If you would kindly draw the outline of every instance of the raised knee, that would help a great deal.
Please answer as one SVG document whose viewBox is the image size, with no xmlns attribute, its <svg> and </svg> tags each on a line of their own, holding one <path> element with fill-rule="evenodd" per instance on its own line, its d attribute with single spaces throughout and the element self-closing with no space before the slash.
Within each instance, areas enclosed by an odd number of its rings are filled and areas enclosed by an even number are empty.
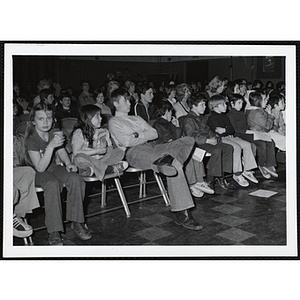
<svg viewBox="0 0 300 300">
<path fill-rule="evenodd" d="M 78 185 L 82 185 L 85 184 L 85 183 L 82 177 L 76 173 L 74 172 L 70 172 L 69 175 L 68 182 L 74 184 Z"/>
<path fill-rule="evenodd" d="M 46 181 L 43 188 L 46 189 L 54 191 L 55 190 L 60 190 L 61 188 L 61 184 L 59 180 L 57 178 L 53 177 L 53 178 L 50 179 L 52 180 L 47 180 L 47 183 Z"/>
</svg>

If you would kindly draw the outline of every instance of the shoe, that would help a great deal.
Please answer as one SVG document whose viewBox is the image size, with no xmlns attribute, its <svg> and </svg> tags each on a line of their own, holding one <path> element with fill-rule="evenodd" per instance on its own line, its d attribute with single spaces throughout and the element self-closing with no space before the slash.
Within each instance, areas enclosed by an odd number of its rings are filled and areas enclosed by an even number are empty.
<svg viewBox="0 0 300 300">
<path fill-rule="evenodd" d="M 191 186 L 190 185 L 190 190 L 192 195 L 197 198 L 199 198 L 203 197 L 204 193 L 196 187 L 196 184 L 195 184 Z"/>
<path fill-rule="evenodd" d="M 112 174 L 116 175 L 120 177 L 120 173 L 127 169 L 129 165 L 128 162 L 124 161 L 121 161 L 117 163 L 109 166 L 107 167 L 105 175 L 110 175 Z"/>
<path fill-rule="evenodd" d="M 211 188 L 209 184 L 203 181 L 204 182 L 198 182 L 195 184 L 196 188 L 200 190 L 205 193 L 209 194 L 213 194 L 215 193 L 213 189 Z"/>
<path fill-rule="evenodd" d="M 194 219 L 189 210 L 183 210 L 185 211 L 176 212 L 176 218 L 175 222 L 176 224 L 184 227 L 184 228 L 197 231 L 202 229 L 202 225 L 201 225 Z"/>
<path fill-rule="evenodd" d="M 251 171 L 244 171 L 242 174 L 244 177 L 254 183 L 258 183 L 258 181 L 255 177 Z"/>
<path fill-rule="evenodd" d="M 266 171 L 272 176 L 278 178 L 278 173 L 277 175 L 275 167 L 263 167 L 265 171 Z"/>
<path fill-rule="evenodd" d="M 82 223 L 74 222 L 72 222 L 71 227 L 73 230 L 77 235 L 80 239 L 84 240 L 88 240 L 92 238 L 92 236 L 86 224 Z"/>
<path fill-rule="evenodd" d="M 94 169 L 93 171 L 92 167 L 88 167 L 85 169 L 79 169 L 78 175 L 79 174 L 80 176 L 87 177 L 91 177 L 94 173 Z"/>
<path fill-rule="evenodd" d="M 50 245 L 55 246 L 62 246 L 64 245 L 59 232 L 51 232 L 53 233 L 49 233 L 48 241 Z"/>
<path fill-rule="evenodd" d="M 248 187 L 249 186 L 249 182 L 241 175 L 238 175 L 238 176 L 234 174 L 233 177 L 233 178 L 240 186 L 244 187 Z"/>
<path fill-rule="evenodd" d="M 266 170 L 263 166 L 259 166 L 259 169 L 261 173 L 265 179 L 270 179 L 271 177 L 271 175 Z"/>
<path fill-rule="evenodd" d="M 174 159 L 171 155 L 164 155 L 164 156 L 156 160 L 152 163 L 152 169 L 157 173 L 161 173 L 167 176 L 174 176 L 178 173 L 177 172 L 176 168 L 171 165 Z"/>
<path fill-rule="evenodd" d="M 119 162 L 111 166 L 115 169 L 116 172 L 121 172 L 125 171 L 128 167 L 129 166 L 128 162 L 124 161 L 119 161 Z"/>
<path fill-rule="evenodd" d="M 227 181 L 223 178 L 218 178 L 220 177 L 216 178 L 216 180 L 220 187 L 226 190 L 228 189 L 228 185 Z"/>
<path fill-rule="evenodd" d="M 127 169 L 129 165 L 128 162 L 124 161 L 121 161 L 113 165 L 112 165 L 115 175 L 116 173 L 119 177 L 120 175 L 120 173 Z"/>
<path fill-rule="evenodd" d="M 33 231 L 32 227 L 25 222 L 21 217 L 17 217 L 15 214 L 13 217 L 13 236 L 21 238 L 24 238 L 29 236 L 32 235 Z"/>
</svg>

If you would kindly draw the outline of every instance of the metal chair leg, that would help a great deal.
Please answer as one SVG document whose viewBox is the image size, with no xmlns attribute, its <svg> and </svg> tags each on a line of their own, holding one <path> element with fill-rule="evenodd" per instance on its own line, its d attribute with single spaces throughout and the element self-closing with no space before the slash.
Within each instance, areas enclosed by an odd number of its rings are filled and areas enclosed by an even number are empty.
<svg viewBox="0 0 300 300">
<path fill-rule="evenodd" d="M 165 188 L 161 178 L 155 171 L 154 174 L 154 175 L 158 185 L 161 193 L 166 204 L 166 206 L 169 206 L 170 204 L 170 202 L 167 190 Z"/>
<path fill-rule="evenodd" d="M 138 177 L 139 177 L 139 197 L 140 199 L 143 198 L 143 171 L 141 171 Z"/>
<path fill-rule="evenodd" d="M 126 200 L 125 195 L 122 188 L 119 178 L 114 178 L 115 183 L 120 197 L 126 213 L 127 218 L 129 218 L 131 215 L 128 205 Z"/>
<path fill-rule="evenodd" d="M 147 197 L 146 196 L 146 171 L 142 171 L 141 174 L 142 182 L 143 198 Z"/>
<path fill-rule="evenodd" d="M 101 193 L 102 191 L 101 198 L 101 208 L 104 208 L 106 205 L 106 180 L 103 180 L 102 183 L 102 188 Z"/>
<path fill-rule="evenodd" d="M 24 242 L 25 245 L 28 246 L 32 246 L 34 244 L 32 238 L 31 234 L 30 236 L 26 237 L 23 238 Z M 27 224 L 28 224 L 27 220 L 28 219 L 24 218 L 24 222 Z"/>
</svg>

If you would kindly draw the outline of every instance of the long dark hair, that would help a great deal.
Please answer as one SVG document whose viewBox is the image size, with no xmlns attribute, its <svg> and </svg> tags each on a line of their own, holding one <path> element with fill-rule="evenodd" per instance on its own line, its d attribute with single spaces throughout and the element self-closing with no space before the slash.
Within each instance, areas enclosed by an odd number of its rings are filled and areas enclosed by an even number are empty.
<svg viewBox="0 0 300 300">
<path fill-rule="evenodd" d="M 74 126 L 73 133 L 72 131 L 71 137 L 76 129 L 81 129 L 84 138 L 88 141 L 90 149 L 91 147 L 92 149 L 93 142 L 93 138 L 95 131 L 95 130 L 91 122 L 91 120 L 99 111 L 101 114 L 101 109 L 97 106 L 96 105 L 88 104 L 89 105 L 82 106 L 79 113 L 78 123 Z"/>
</svg>

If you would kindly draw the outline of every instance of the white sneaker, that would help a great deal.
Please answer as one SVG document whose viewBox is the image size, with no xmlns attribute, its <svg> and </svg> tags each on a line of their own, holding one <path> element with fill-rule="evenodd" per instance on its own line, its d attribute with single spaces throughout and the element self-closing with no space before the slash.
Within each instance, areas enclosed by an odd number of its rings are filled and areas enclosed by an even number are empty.
<svg viewBox="0 0 300 300">
<path fill-rule="evenodd" d="M 270 179 L 271 177 L 271 176 L 267 171 L 265 168 L 266 167 L 260 166 L 259 165 L 259 169 L 261 173 L 265 179 Z"/>
<path fill-rule="evenodd" d="M 233 178 L 239 185 L 243 187 L 247 187 L 249 186 L 249 182 L 241 175 L 238 176 L 234 174 L 233 177 Z"/>
<path fill-rule="evenodd" d="M 195 187 L 195 184 L 191 186 L 190 185 L 190 189 L 191 193 L 194 197 L 199 198 L 203 197 L 204 193 L 202 191 Z"/>
<path fill-rule="evenodd" d="M 274 177 L 278 178 L 278 173 L 277 175 L 275 167 L 263 167 L 265 171 L 266 171 L 271 175 Z"/>
<path fill-rule="evenodd" d="M 258 181 L 255 177 L 251 171 L 244 171 L 242 174 L 244 177 L 254 183 L 258 183 Z"/>
<path fill-rule="evenodd" d="M 17 217 L 15 214 L 13 217 L 13 236 L 22 238 L 30 236 L 33 232 L 33 228 L 24 221 L 23 220 L 21 217 Z"/>
<path fill-rule="evenodd" d="M 205 182 L 203 181 L 204 182 L 199 182 L 195 183 L 195 187 L 201 191 L 208 194 L 213 194 L 215 193 L 213 189 Z"/>
</svg>

